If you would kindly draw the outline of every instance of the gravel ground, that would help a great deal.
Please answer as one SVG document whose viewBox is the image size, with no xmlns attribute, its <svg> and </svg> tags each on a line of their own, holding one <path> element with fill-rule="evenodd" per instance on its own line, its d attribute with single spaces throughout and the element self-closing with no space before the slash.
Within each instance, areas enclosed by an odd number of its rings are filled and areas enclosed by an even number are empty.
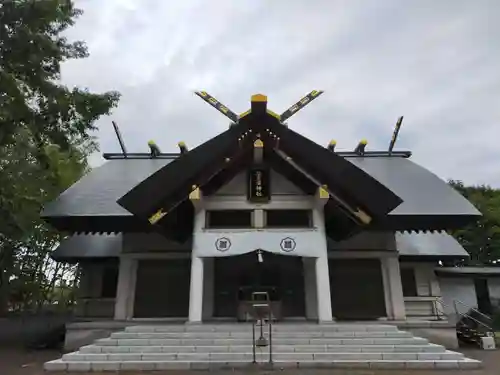
<svg viewBox="0 0 500 375">
<path fill-rule="evenodd" d="M 0 348 L 0 374 L 4 375 L 47 375 L 43 370 L 43 363 L 50 360 L 59 358 L 62 353 L 55 351 L 25 351 L 21 349 L 7 348 Z M 359 370 L 286 370 L 282 371 L 275 371 L 285 375 L 302 375 L 306 374 L 323 375 L 381 375 L 385 374 L 398 375 L 426 375 L 451 374 L 453 371 L 408 371 L 386 370 L 381 371 Z M 463 374 L 472 375 L 499 375 L 498 365 L 500 364 L 500 350 L 490 351 L 486 351 L 467 349 L 462 350 L 466 356 L 483 361 L 484 366 L 483 370 L 463 372 Z M 167 372 L 154 372 L 149 374 L 162 375 L 187 375 L 193 372 L 185 371 L 169 371 Z M 257 371 L 228 371 L 227 373 L 233 375 L 240 375 L 256 373 Z M 73 375 L 109 375 L 109 372 L 103 373 L 91 373 L 85 374 L 80 372 Z M 141 375 L 147 374 L 147 372 L 123 372 L 119 374 Z M 269 371 L 260 371 L 261 374 L 269 373 Z"/>
</svg>

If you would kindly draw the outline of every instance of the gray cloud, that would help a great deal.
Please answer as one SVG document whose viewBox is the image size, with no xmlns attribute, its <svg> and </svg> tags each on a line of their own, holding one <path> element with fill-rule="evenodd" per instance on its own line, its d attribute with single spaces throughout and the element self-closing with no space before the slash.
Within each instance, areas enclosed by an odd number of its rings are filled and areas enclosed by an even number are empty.
<svg viewBox="0 0 500 375">
<path fill-rule="evenodd" d="M 324 95 L 290 120 L 290 126 L 322 145 L 335 138 L 341 149 L 352 149 L 361 138 L 367 138 L 371 149 L 387 148 L 397 116 L 406 116 L 397 147 L 414 151 L 413 159 L 444 178 L 462 179 L 468 183 L 485 183 L 500 187 L 500 176 L 496 166 L 498 127 L 500 116 L 500 24 L 498 20 L 500 5 L 497 1 L 409 1 L 383 0 L 374 2 L 360 1 L 239 1 L 221 0 L 214 2 L 195 0 L 176 2 L 153 0 L 108 0 L 104 2 L 77 0 L 76 4 L 86 12 L 68 33 L 68 37 L 87 41 L 91 55 L 88 59 L 68 62 L 63 68 L 63 80 L 70 85 L 86 86 L 96 91 L 115 89 L 123 94 L 122 101 L 111 117 L 120 124 L 129 151 L 146 151 L 148 139 L 155 139 L 164 151 L 175 151 L 178 140 L 184 140 L 192 148 L 228 127 L 228 120 L 193 95 L 194 90 L 205 89 L 238 113 L 248 109 L 250 96 L 258 91 L 268 95 L 271 108 L 277 112 L 284 110 L 311 89 L 324 89 Z M 99 138 L 102 151 L 119 151 L 111 125 L 110 117 L 99 120 Z M 100 160 L 97 154 L 91 161 L 97 164 Z"/>
</svg>

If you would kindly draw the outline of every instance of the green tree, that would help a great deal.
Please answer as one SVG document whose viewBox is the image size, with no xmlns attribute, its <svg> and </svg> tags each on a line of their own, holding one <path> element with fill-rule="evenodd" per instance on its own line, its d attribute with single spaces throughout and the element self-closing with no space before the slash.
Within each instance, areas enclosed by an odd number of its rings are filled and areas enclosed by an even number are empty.
<svg viewBox="0 0 500 375">
<path fill-rule="evenodd" d="M 85 58 L 88 54 L 85 44 L 81 41 L 69 42 L 62 33 L 75 22 L 81 11 L 75 8 L 71 0 L 5 0 L 0 3 L 0 314 L 6 311 L 8 299 L 11 295 L 23 303 L 46 297 L 49 293 L 48 289 L 62 285 L 59 270 L 48 277 L 46 271 L 50 264 L 48 254 L 62 237 L 40 220 L 39 214 L 43 204 L 52 199 L 82 176 L 88 170 L 87 155 L 97 147 L 90 133 L 95 129 L 95 122 L 100 116 L 108 114 L 118 101 L 119 93 L 111 91 L 101 94 L 80 88 L 68 88 L 60 82 L 61 64 L 68 59 Z"/>
<path fill-rule="evenodd" d="M 95 121 L 101 116 L 107 114 L 117 103 L 120 94 L 114 92 L 107 92 L 103 94 L 94 94 L 85 89 L 77 88 L 70 89 L 60 83 L 60 71 L 61 63 L 69 59 L 84 58 L 88 56 L 87 48 L 82 41 L 69 42 L 61 33 L 74 24 L 75 20 L 82 12 L 74 7 L 71 0 L 7 0 L 0 3 L 0 146 L 15 142 L 16 130 L 20 127 L 27 127 L 40 147 L 48 143 L 59 145 L 64 150 L 68 149 L 72 139 L 79 138 L 87 139 L 90 130 L 95 130 Z M 43 154 L 38 155 L 43 158 Z"/>
<path fill-rule="evenodd" d="M 42 151 L 48 161 L 43 167 L 37 160 L 40 151 L 27 129 L 15 135 L 15 145 L 0 147 L 0 184 L 2 188 L 0 196 L 0 268 L 1 272 L 0 283 L 0 311 L 6 312 L 9 297 L 14 297 L 18 305 L 33 305 L 48 295 L 50 287 L 54 287 L 61 270 L 57 269 L 52 278 L 48 280 L 49 254 L 62 238 L 61 234 L 51 228 L 41 220 L 39 214 L 45 202 L 55 199 L 60 192 L 82 177 L 89 169 L 86 156 L 97 147 L 91 140 L 80 144 L 71 145 L 69 150 L 64 151 L 55 145 L 46 145 Z"/>
<path fill-rule="evenodd" d="M 492 188 L 488 186 L 466 186 L 460 181 L 453 180 L 448 182 L 453 187 L 471 202 L 483 215 L 475 222 L 459 230 L 453 231 L 454 236 L 469 253 L 471 257 L 467 264 L 472 265 L 491 265 L 496 261 L 500 259 L 500 190 Z"/>
</svg>

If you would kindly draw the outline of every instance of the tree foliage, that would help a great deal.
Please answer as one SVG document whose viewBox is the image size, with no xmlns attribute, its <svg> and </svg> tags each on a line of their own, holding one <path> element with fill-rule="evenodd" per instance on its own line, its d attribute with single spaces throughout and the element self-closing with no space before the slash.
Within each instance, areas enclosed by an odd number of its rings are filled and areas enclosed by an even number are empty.
<svg viewBox="0 0 500 375">
<path fill-rule="evenodd" d="M 471 265 L 491 265 L 498 260 L 500 260 L 500 190 L 492 188 L 488 186 L 466 186 L 460 181 L 453 180 L 448 182 L 453 187 L 472 203 L 481 212 L 483 216 L 476 221 L 461 229 L 453 232 L 455 237 L 469 253 L 472 256 L 468 263 Z"/>
<path fill-rule="evenodd" d="M 0 146 L 15 142 L 16 131 L 20 126 L 28 128 L 39 146 L 48 143 L 59 145 L 64 151 L 68 149 L 72 139 L 79 138 L 87 139 L 89 131 L 95 129 L 94 123 L 101 115 L 108 114 L 110 110 L 117 102 L 119 95 L 115 91 L 102 94 L 94 94 L 85 89 L 77 88 L 70 89 L 60 83 L 61 63 L 69 59 L 88 57 L 88 53 L 85 45 L 82 41 L 70 42 L 63 36 L 63 32 L 75 23 L 75 19 L 82 13 L 68 0 L 7 0 L 0 4 Z"/>
<path fill-rule="evenodd" d="M 56 264 L 50 260 L 49 254 L 63 237 L 41 220 L 39 214 L 44 204 L 53 199 L 88 171 L 87 156 L 97 148 L 92 135 L 96 121 L 100 116 L 108 114 L 117 103 L 120 94 L 112 91 L 100 94 L 81 88 L 68 88 L 60 82 L 61 63 L 69 59 L 84 58 L 88 55 L 85 44 L 81 41 L 71 42 L 66 39 L 63 32 L 75 22 L 81 11 L 75 8 L 70 0 L 5 0 L 0 3 L 0 314 L 9 308 L 24 308 L 52 301 L 60 296 L 68 297 L 68 284 L 72 283 L 65 274 L 75 271 L 71 266 Z"/>
</svg>

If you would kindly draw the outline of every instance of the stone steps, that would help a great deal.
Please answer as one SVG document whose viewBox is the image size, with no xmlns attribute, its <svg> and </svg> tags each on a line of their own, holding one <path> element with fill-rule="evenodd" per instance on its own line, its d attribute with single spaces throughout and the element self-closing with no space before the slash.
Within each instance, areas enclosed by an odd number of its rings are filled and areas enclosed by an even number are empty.
<svg viewBox="0 0 500 375">
<path fill-rule="evenodd" d="M 293 345 L 423 345 L 429 343 L 426 339 L 414 337 L 392 338 L 333 338 L 315 338 L 311 339 L 305 338 L 277 338 L 273 337 L 273 344 L 278 345 L 288 344 Z M 245 345 L 252 341 L 250 337 L 235 339 L 231 338 L 227 339 L 168 339 L 100 339 L 96 341 L 96 345 L 107 346 L 178 346 L 184 345 L 191 346 L 207 346 L 211 345 L 220 346 L 227 345 L 231 346 L 238 345 Z"/>
<path fill-rule="evenodd" d="M 381 324 L 374 324 L 370 325 L 362 324 L 315 324 L 299 323 L 295 324 L 287 323 L 272 324 L 272 332 L 364 332 L 393 332 L 398 331 L 397 326 Z M 251 332 L 252 325 L 248 323 L 243 323 L 239 324 L 221 324 L 217 325 L 209 324 L 164 325 L 160 326 L 154 325 L 129 326 L 125 328 L 124 332 L 130 333 L 177 332 L 211 332 Z M 267 325 L 263 326 L 267 329 Z"/>
<path fill-rule="evenodd" d="M 63 355 L 62 359 L 64 362 L 103 361 L 156 361 L 160 362 L 167 361 L 207 361 L 211 360 L 218 361 L 241 361 L 246 360 L 251 361 L 253 357 L 252 351 L 239 353 L 235 352 L 221 353 L 135 353 L 91 354 L 77 352 Z M 343 352 L 324 352 L 320 353 L 290 352 L 286 353 L 278 352 L 273 352 L 273 359 L 279 361 L 307 361 L 318 360 L 322 361 L 345 360 L 355 360 L 357 359 L 365 361 L 374 360 L 431 360 L 435 361 L 442 360 L 460 360 L 464 358 L 463 354 L 450 351 L 446 351 L 441 353 L 383 353 L 358 352 L 353 353 Z M 269 361 L 269 354 L 267 350 L 259 350 L 256 354 L 258 361 Z"/>
<path fill-rule="evenodd" d="M 412 337 L 412 333 L 400 331 L 378 332 L 336 332 L 338 331 L 330 332 L 273 332 L 273 339 L 283 338 L 290 339 L 306 338 L 310 339 L 315 338 L 399 338 L 405 338 Z M 198 333 L 190 332 L 177 332 L 161 333 L 157 332 L 151 333 L 138 333 L 120 332 L 111 334 L 110 339 L 194 339 L 209 339 L 213 338 L 213 333 L 203 332 Z M 221 332 L 216 334 L 218 339 L 251 339 L 252 332 Z M 256 334 L 260 331 L 257 329 Z M 265 331 L 266 335 L 269 332 Z"/>
<path fill-rule="evenodd" d="M 149 325 L 128 327 L 122 332 L 113 333 L 110 338 L 99 339 L 92 345 L 84 346 L 77 352 L 66 354 L 59 360 L 46 363 L 45 369 L 49 371 L 99 371 L 140 370 L 195 369 L 220 369 L 243 368 L 250 366 L 269 366 L 269 347 L 257 348 L 256 353 L 257 364 L 253 364 L 252 341 L 252 326 L 248 324 L 213 324 L 209 325 L 173 325 L 157 326 Z M 438 369 L 472 369 L 480 367 L 480 362 L 464 358 L 463 354 L 446 350 L 443 346 L 431 344 L 424 338 L 413 337 L 411 333 L 400 331 L 394 326 L 378 324 L 369 325 L 363 324 L 275 324 L 273 328 L 273 358 L 274 368 L 309 368 L 318 367 L 341 368 L 386 368 L 409 369 L 421 368 Z M 269 327 L 265 327 L 264 332 L 267 338 Z"/>
<path fill-rule="evenodd" d="M 246 360 L 242 361 L 134 361 L 127 362 L 113 361 L 103 361 L 65 362 L 61 360 L 54 360 L 56 361 L 47 362 L 44 367 L 46 371 L 67 371 L 71 372 L 108 371 L 144 371 L 167 370 L 212 370 L 241 369 L 257 367 L 266 368 L 270 366 L 266 363 L 259 363 L 255 365 Z M 272 365 L 273 369 L 296 368 L 365 369 L 399 369 L 458 370 L 473 370 L 481 367 L 480 362 L 471 359 L 455 360 L 441 360 L 437 361 L 427 360 L 377 360 L 365 361 L 357 359 L 355 360 L 344 360 L 322 361 L 317 360 L 307 361 L 274 361 Z"/>
<path fill-rule="evenodd" d="M 432 344 L 426 345 L 364 345 L 366 346 L 353 345 L 272 345 L 275 352 L 287 353 L 296 352 L 318 353 L 327 352 L 340 353 L 344 352 L 349 353 L 373 352 L 378 353 L 424 353 L 443 352 L 446 350 L 443 346 Z M 252 345 L 228 346 L 106 346 L 90 345 L 80 348 L 79 353 L 98 354 L 103 353 L 107 354 L 116 353 L 232 353 L 244 353 L 252 352 Z"/>
</svg>

